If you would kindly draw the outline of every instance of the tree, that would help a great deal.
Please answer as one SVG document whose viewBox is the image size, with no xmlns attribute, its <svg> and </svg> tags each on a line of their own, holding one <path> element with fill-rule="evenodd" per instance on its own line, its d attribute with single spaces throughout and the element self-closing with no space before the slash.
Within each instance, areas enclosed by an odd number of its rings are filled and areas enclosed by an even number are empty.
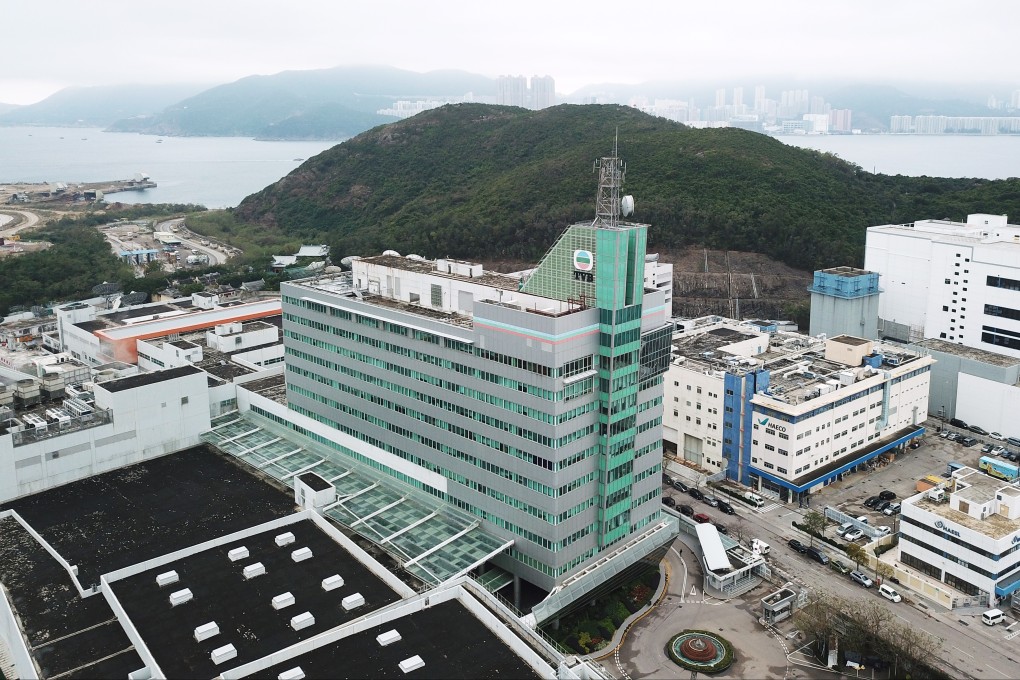
<svg viewBox="0 0 1020 680">
<path fill-rule="evenodd" d="M 856 543 L 851 543 L 846 547 L 845 551 L 848 558 L 855 562 L 855 569 L 859 570 L 860 563 L 866 562 L 868 558 L 867 553 L 863 547 Z"/>
<path fill-rule="evenodd" d="M 824 532 L 827 520 L 822 513 L 813 510 L 808 512 L 804 515 L 803 524 L 809 535 L 810 543 L 813 547 L 813 540 L 816 535 L 821 536 Z"/>
<path fill-rule="evenodd" d="M 889 579 L 894 575 L 894 568 L 889 564 L 880 560 L 876 560 L 875 570 L 876 578 L 882 581 Z"/>
</svg>

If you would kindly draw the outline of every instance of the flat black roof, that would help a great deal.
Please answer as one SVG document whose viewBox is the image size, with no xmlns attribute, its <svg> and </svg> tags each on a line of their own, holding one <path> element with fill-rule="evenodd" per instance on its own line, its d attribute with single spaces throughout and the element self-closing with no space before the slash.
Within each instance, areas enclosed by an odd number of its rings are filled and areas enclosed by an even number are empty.
<svg viewBox="0 0 1020 680">
<path fill-rule="evenodd" d="M 113 583 L 113 590 L 167 678 L 214 677 L 221 671 L 258 659 L 400 599 L 398 594 L 309 520 L 256 535 L 161 566 Z M 209 658 L 212 650 L 233 643 L 238 657 L 218 666 Z M 194 641 L 194 628 L 215 621 L 221 633 L 201 642 Z M 194 596 L 191 601 L 173 608 L 169 602 L 169 593 L 189 587 Z M 295 632 L 290 624 L 291 618 L 306 611 L 315 617 L 314 625 Z M 367 600 L 363 606 L 347 611 L 341 607 L 341 599 L 358 592 Z M 155 580 L 157 575 L 172 569 L 178 572 L 179 582 L 160 589 Z M 295 597 L 295 604 L 276 611 L 272 606 L 272 597 L 289 592 Z M 322 589 L 321 581 L 337 573 L 346 581 L 342 587 L 327 592 Z M 243 576 L 243 567 L 261 562 L 267 573 L 247 581 Z M 247 548 L 250 556 L 232 563 L 227 552 L 241 545 Z M 293 550 L 310 547 L 313 557 L 298 563 L 292 559 Z M 294 533 L 296 542 L 280 547 L 275 544 L 275 537 L 286 532 Z"/>
<path fill-rule="evenodd" d="M 184 366 L 148 373 L 142 373 L 118 379 L 100 383 L 103 388 L 111 392 L 117 392 L 157 383 L 167 380 L 202 372 L 200 369 L 189 364 Z"/>
<path fill-rule="evenodd" d="M 81 599 L 68 573 L 13 517 L 0 519 L 0 581 L 7 591 L 43 677 L 50 677 L 78 669 L 67 677 L 95 678 L 124 676 L 145 666 L 102 595 Z"/>
<path fill-rule="evenodd" d="M 315 491 L 322 491 L 331 487 L 330 483 L 319 475 L 313 472 L 306 472 L 299 475 L 299 479 Z"/>
<path fill-rule="evenodd" d="M 86 588 L 98 583 L 100 575 L 295 512 L 293 495 L 250 472 L 250 468 L 213 448 L 204 445 L 103 474 L 8 502 L 2 507 L 14 509 L 71 564 L 78 566 L 80 583 Z"/>
<path fill-rule="evenodd" d="M 535 678 L 539 675 L 490 630 L 475 619 L 458 600 L 450 600 L 343 639 L 262 671 L 260 675 L 271 678 L 299 665 L 307 678 L 333 679 L 338 678 L 433 678 L 437 680 L 483 678 Z M 399 668 L 399 662 L 417 655 L 424 661 L 425 666 L 405 675 Z M 383 647 L 376 640 L 377 635 L 396 629 L 402 640 Z"/>
</svg>

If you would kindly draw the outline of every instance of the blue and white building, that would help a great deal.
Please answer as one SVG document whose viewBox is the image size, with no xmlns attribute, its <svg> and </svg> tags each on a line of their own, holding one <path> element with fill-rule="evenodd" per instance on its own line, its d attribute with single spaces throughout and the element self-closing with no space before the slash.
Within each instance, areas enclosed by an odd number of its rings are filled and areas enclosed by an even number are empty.
<svg viewBox="0 0 1020 680">
<path fill-rule="evenodd" d="M 929 373 L 934 360 L 923 352 L 846 335 L 829 338 L 785 333 L 763 334 L 749 324 L 712 317 L 700 325 L 689 324 L 674 336 L 673 359 L 666 381 L 664 439 L 676 446 L 677 456 L 712 473 L 723 471 L 727 478 L 775 496 L 784 501 L 794 501 L 839 478 L 844 473 L 902 445 L 923 433 L 922 422 L 927 418 Z"/>
</svg>

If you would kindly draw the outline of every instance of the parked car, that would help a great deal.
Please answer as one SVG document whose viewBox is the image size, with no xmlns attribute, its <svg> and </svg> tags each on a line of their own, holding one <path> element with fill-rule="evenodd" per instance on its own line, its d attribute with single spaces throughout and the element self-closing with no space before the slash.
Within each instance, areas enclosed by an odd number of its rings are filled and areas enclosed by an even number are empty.
<svg viewBox="0 0 1020 680">
<path fill-rule="evenodd" d="M 671 497 L 667 496 L 662 496 L 662 503 L 667 507 L 671 508 L 675 508 L 676 504 L 675 500 Z"/>
<path fill-rule="evenodd" d="M 1004 447 L 1000 445 L 992 447 L 990 444 L 986 446 L 988 450 L 985 450 L 985 447 L 982 448 L 982 452 L 991 454 L 996 456 L 1005 457 L 1009 450 Z"/>
<path fill-rule="evenodd" d="M 798 552 L 802 554 L 807 552 L 807 547 L 798 540 L 796 539 L 790 539 L 788 542 L 789 547 Z"/>
<path fill-rule="evenodd" d="M 858 529 L 851 529 L 850 531 L 846 532 L 843 536 L 844 539 L 851 542 L 860 539 L 864 534 L 862 530 Z"/>
<path fill-rule="evenodd" d="M 988 435 L 991 439 L 999 441 L 1003 441 L 1005 438 L 1001 433 L 997 432 L 990 432 Z"/>
<path fill-rule="evenodd" d="M 854 528 L 854 526 L 851 522 L 847 522 L 840 525 L 836 532 L 837 536 L 843 536 L 847 532 Z"/>
<path fill-rule="evenodd" d="M 889 535 L 893 530 L 888 526 L 879 526 L 874 529 L 878 532 L 883 535 Z"/>
<path fill-rule="evenodd" d="M 705 496 L 699 489 L 693 487 L 688 489 L 688 494 L 697 500 L 704 500 Z"/>
<path fill-rule="evenodd" d="M 972 437 L 964 436 L 959 440 L 961 444 L 965 447 L 969 447 L 973 446 L 978 443 L 978 440 Z"/>
<path fill-rule="evenodd" d="M 681 514 L 692 518 L 694 514 L 694 510 L 692 506 L 684 504 L 678 505 L 678 509 Z"/>
<path fill-rule="evenodd" d="M 893 602 L 901 602 L 902 598 L 900 594 L 888 584 L 882 583 L 879 588 L 879 594 Z"/>
<path fill-rule="evenodd" d="M 984 453 L 991 453 L 993 450 L 993 445 L 989 443 L 981 447 L 981 452 Z M 995 447 L 998 448 L 1002 448 L 1000 447 Z"/>
<path fill-rule="evenodd" d="M 1006 442 L 1011 446 L 1015 447 L 1020 448 L 1020 438 L 1012 437 L 1007 437 Z"/>
<path fill-rule="evenodd" d="M 736 514 L 734 509 L 732 505 L 728 502 L 720 499 L 718 502 L 718 506 L 720 510 L 724 512 L 725 514 L 734 515 Z"/>
<path fill-rule="evenodd" d="M 698 513 L 693 515 L 693 519 L 698 523 L 711 523 L 711 518 L 707 515 L 703 513 Z"/>
<path fill-rule="evenodd" d="M 715 524 L 716 527 L 719 533 L 724 534 L 728 534 L 728 530 L 726 526 L 724 525 L 719 524 Z"/>
<path fill-rule="evenodd" d="M 943 430 L 939 433 L 939 437 L 944 439 L 948 437 L 949 433 L 949 431 L 947 430 Z"/>
<path fill-rule="evenodd" d="M 881 498 L 878 495 L 869 497 L 864 503 L 863 506 L 870 508 L 874 508 L 877 503 L 880 502 Z"/>
<path fill-rule="evenodd" d="M 947 437 L 948 442 L 949 441 L 954 441 L 958 440 L 960 437 L 959 433 L 954 432 L 950 432 Z"/>
<path fill-rule="evenodd" d="M 867 516 L 863 515 L 861 515 L 856 518 L 858 522 L 862 523 L 863 524 L 868 524 L 869 520 Z"/>
<path fill-rule="evenodd" d="M 829 561 L 829 567 L 835 571 L 841 574 L 846 574 L 850 573 L 852 569 L 846 564 L 840 560 L 834 559 Z"/>
<path fill-rule="evenodd" d="M 956 418 L 952 418 L 950 421 L 950 425 L 963 429 L 967 429 L 969 428 L 968 424 L 964 421 L 960 419 Z"/>
<path fill-rule="evenodd" d="M 874 508 L 877 512 L 884 512 L 885 508 L 891 505 L 891 501 L 885 500 L 877 504 Z"/>
<path fill-rule="evenodd" d="M 672 485 L 672 479 L 668 474 L 664 473 L 662 473 L 662 479 L 663 483 L 670 485 Z"/>
<path fill-rule="evenodd" d="M 896 500 L 896 494 L 889 490 L 884 490 L 879 494 L 879 498 L 884 501 L 885 500 Z"/>
<path fill-rule="evenodd" d="M 890 516 L 896 515 L 900 512 L 901 506 L 900 502 L 892 503 L 883 510 L 883 514 Z"/>
<path fill-rule="evenodd" d="M 866 588 L 870 588 L 873 586 L 873 582 L 867 575 L 862 572 L 858 571 L 852 571 L 850 574 L 851 579 Z"/>
<path fill-rule="evenodd" d="M 989 432 L 980 427 L 975 425 L 969 427 L 970 431 L 981 436 L 988 436 Z"/>
<path fill-rule="evenodd" d="M 813 546 L 807 548 L 805 552 L 808 556 L 814 559 L 823 565 L 829 564 L 830 559 L 826 554 L 818 548 Z"/>
<path fill-rule="evenodd" d="M 703 499 L 705 503 L 712 507 L 718 507 L 719 503 L 718 499 L 713 496 L 707 496 Z"/>
<path fill-rule="evenodd" d="M 675 480 L 671 483 L 673 483 L 674 488 L 682 492 L 688 492 L 689 488 L 685 483 L 679 480 Z"/>
</svg>

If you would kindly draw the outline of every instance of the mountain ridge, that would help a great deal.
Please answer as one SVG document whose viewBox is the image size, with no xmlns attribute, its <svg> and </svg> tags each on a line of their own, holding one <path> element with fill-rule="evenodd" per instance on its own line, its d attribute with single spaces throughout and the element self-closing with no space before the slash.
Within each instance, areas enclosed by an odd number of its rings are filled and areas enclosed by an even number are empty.
<svg viewBox="0 0 1020 680">
<path fill-rule="evenodd" d="M 800 269 L 862 264 L 865 227 L 950 215 L 961 219 L 970 212 L 1015 213 L 1020 209 L 1020 180 L 993 180 L 893 177 L 872 174 L 835 156 L 790 146 L 769 137 L 733 128 L 696 130 L 619 105 L 562 105 L 539 111 L 479 104 L 459 104 L 431 110 L 404 121 L 376 127 L 311 158 L 281 180 L 244 199 L 232 212 L 239 221 L 289 237 L 331 244 L 337 256 L 377 252 L 390 248 L 431 257 L 479 257 L 532 260 L 545 250 L 568 223 L 593 218 L 595 180 L 587 171 L 594 159 L 608 155 L 615 135 L 619 135 L 620 155 L 630 164 L 624 191 L 637 197 L 637 219 L 650 224 L 649 246 L 680 247 L 693 244 L 763 253 Z"/>
</svg>

